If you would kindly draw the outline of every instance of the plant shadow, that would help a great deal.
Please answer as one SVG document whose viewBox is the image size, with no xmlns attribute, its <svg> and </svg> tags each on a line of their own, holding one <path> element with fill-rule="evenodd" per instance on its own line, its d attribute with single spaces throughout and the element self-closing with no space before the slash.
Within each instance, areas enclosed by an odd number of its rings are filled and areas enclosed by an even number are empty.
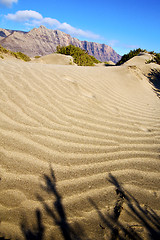
<svg viewBox="0 0 160 240">
<path fill-rule="evenodd" d="M 112 174 L 109 174 L 108 180 L 115 188 L 117 198 L 112 212 L 108 214 L 104 214 L 99 208 L 97 204 L 90 198 L 89 199 L 90 203 L 96 211 L 98 215 L 101 222 L 97 227 L 103 229 L 104 233 L 105 239 L 112 240 L 141 240 L 145 239 L 152 240 L 160 240 L 160 218 L 155 211 L 150 208 L 146 206 L 142 207 L 136 198 L 124 188 Z M 44 175 L 45 185 L 40 187 L 49 194 L 51 194 L 54 199 L 51 205 L 46 203 L 44 199 L 39 195 L 37 195 L 37 198 L 41 203 L 48 217 L 52 219 L 54 226 L 57 226 L 60 231 L 61 235 L 60 239 L 69 240 L 90 240 L 80 225 L 77 223 L 72 226 L 69 222 L 63 204 L 62 197 L 58 191 L 56 183 L 56 178 L 53 170 L 50 166 L 50 175 Z M 36 209 L 35 213 L 36 217 L 36 224 L 30 228 L 26 218 L 21 222 L 21 230 L 23 234 L 25 240 L 39 240 L 48 239 L 45 235 L 46 227 L 43 222 L 43 218 L 42 213 L 40 209 Z M 132 221 L 127 224 L 122 221 L 122 216 L 125 212 Z M 49 239 L 54 239 L 53 232 Z M 2 237 L 1 240 L 6 239 Z"/>
<path fill-rule="evenodd" d="M 68 240 L 89 240 L 89 239 L 79 224 L 77 223 L 74 224 L 74 230 L 73 228 L 69 223 L 67 217 L 62 201 L 62 197 L 58 191 L 57 189 L 56 182 L 56 178 L 53 170 L 51 166 L 50 168 L 50 176 L 48 175 L 44 175 L 45 186 L 41 186 L 41 188 L 49 194 L 51 194 L 54 199 L 54 200 L 51 206 L 45 202 L 45 200 L 39 195 L 37 195 L 38 202 L 39 201 L 40 201 L 48 217 L 50 217 L 53 221 L 53 225 L 58 227 L 62 236 L 61 239 Z M 21 224 L 21 228 L 23 235 L 24 236 L 26 240 L 43 240 L 45 237 L 45 227 L 43 223 L 42 222 L 42 214 L 41 212 L 38 208 L 36 211 L 36 216 L 37 222 L 36 226 L 32 227 L 32 229 L 29 228 L 26 219 Z M 54 236 L 50 238 L 53 240 Z"/>
<path fill-rule="evenodd" d="M 141 207 L 139 202 L 126 190 L 125 190 L 115 177 L 111 174 L 109 174 L 109 178 L 108 181 L 115 186 L 116 190 L 117 198 L 112 214 L 107 214 L 102 213 L 96 204 L 92 199 L 88 199 L 97 212 L 101 221 L 103 222 L 103 227 L 101 224 L 100 227 L 105 230 L 109 232 L 106 239 L 112 240 L 121 239 L 119 240 L 124 240 L 128 239 L 135 240 L 151 239 L 158 240 L 160 239 L 160 216 L 157 215 L 153 210 L 146 207 Z M 122 211 L 126 211 L 129 217 L 133 219 L 136 223 L 137 224 L 132 225 L 130 224 L 124 225 L 120 219 L 120 218 Z M 140 229 L 145 231 L 145 238 L 141 233 Z M 127 205 L 126 209 L 124 209 L 124 203 Z"/>
<path fill-rule="evenodd" d="M 150 73 L 146 76 L 148 77 L 150 83 L 153 85 L 154 89 L 154 90 L 159 98 L 160 98 L 160 70 L 155 69 L 151 69 Z"/>
<path fill-rule="evenodd" d="M 21 230 L 26 240 L 43 240 L 45 228 L 42 222 L 42 218 L 41 213 L 39 209 L 38 210 L 37 208 L 36 213 L 37 226 L 34 226 L 32 230 L 30 228 L 29 230 L 28 224 L 26 219 L 25 218 L 21 224 Z"/>
</svg>

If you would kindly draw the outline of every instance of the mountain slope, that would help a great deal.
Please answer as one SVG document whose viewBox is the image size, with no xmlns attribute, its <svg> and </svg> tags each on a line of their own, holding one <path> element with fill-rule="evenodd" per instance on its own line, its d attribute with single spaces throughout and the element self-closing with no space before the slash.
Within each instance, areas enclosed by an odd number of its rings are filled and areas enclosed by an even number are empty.
<svg viewBox="0 0 160 240">
<path fill-rule="evenodd" d="M 110 46 L 93 42 L 81 41 L 75 38 L 73 38 L 69 35 L 65 33 L 58 30 L 50 30 L 43 26 L 38 27 L 40 28 L 35 28 L 28 32 L 13 31 L 9 30 L 0 29 L 0 37 L 0 43 L 2 46 L 7 48 L 13 51 L 20 51 L 26 54 L 31 57 L 33 57 L 37 55 L 41 55 L 43 56 L 55 52 L 58 45 L 62 46 L 66 46 L 70 44 L 71 44 L 86 50 L 91 55 L 92 55 L 101 61 L 112 61 L 116 63 L 116 62 L 120 60 L 121 56 L 114 51 Z"/>
</svg>

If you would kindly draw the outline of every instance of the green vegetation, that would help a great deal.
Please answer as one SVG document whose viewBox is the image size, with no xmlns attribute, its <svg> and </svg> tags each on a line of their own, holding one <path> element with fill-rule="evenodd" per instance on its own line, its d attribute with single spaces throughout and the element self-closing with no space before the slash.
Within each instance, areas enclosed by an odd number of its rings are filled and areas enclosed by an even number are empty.
<svg viewBox="0 0 160 240">
<path fill-rule="evenodd" d="M 36 56 L 33 58 L 37 59 L 41 57 L 42 56 Z"/>
<path fill-rule="evenodd" d="M 69 64 L 72 65 L 73 65 L 73 62 L 71 58 Z"/>
<path fill-rule="evenodd" d="M 135 50 L 131 50 L 128 54 L 124 54 L 119 62 L 118 61 L 116 65 L 120 65 L 124 63 L 135 56 L 136 56 L 141 52 L 146 52 L 152 55 L 153 56 L 151 60 L 146 61 L 146 63 L 150 63 L 152 62 L 156 63 L 160 65 L 160 53 L 155 53 L 154 51 L 148 52 L 145 50 L 139 48 Z"/>
<path fill-rule="evenodd" d="M 160 65 L 160 53 L 156 53 L 155 58 L 154 59 L 156 63 Z"/>
<path fill-rule="evenodd" d="M 0 52 L 3 53 L 8 53 L 11 52 L 0 45 Z"/>
<path fill-rule="evenodd" d="M 152 62 L 156 63 L 160 65 L 160 53 L 150 52 L 149 53 L 153 55 L 153 58 L 150 60 L 146 61 L 146 63 L 151 63 Z"/>
<path fill-rule="evenodd" d="M 0 45 L 0 53 L 4 54 L 8 54 L 15 57 L 15 58 L 20 59 L 24 61 L 26 61 L 26 62 L 31 60 L 29 57 L 21 52 L 13 52 L 11 51 L 6 49 Z M 4 58 L 3 55 L 2 57 Z"/>
<path fill-rule="evenodd" d="M 57 53 L 63 54 L 65 55 L 69 55 L 73 57 L 74 61 L 74 63 L 75 63 L 79 66 L 94 66 L 96 62 L 97 63 L 99 63 L 101 62 L 94 57 L 90 55 L 86 51 L 81 49 L 81 48 L 73 46 L 74 45 L 68 45 L 70 46 L 63 47 L 57 46 Z"/>
<path fill-rule="evenodd" d="M 139 48 L 135 50 L 131 50 L 128 54 L 124 54 L 119 62 L 118 61 L 116 65 L 120 65 L 124 63 L 135 56 L 137 56 L 140 52 L 144 52 L 147 51 Z"/>
<path fill-rule="evenodd" d="M 31 60 L 29 57 L 21 52 L 11 52 L 11 55 L 15 56 L 17 59 L 22 59 L 20 60 L 26 61 L 26 62 Z"/>
</svg>

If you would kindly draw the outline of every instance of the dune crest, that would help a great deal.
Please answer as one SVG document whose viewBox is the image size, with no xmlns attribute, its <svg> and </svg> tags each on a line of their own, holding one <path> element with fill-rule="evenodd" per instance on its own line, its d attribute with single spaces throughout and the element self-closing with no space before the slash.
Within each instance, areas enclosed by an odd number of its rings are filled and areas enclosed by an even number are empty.
<svg viewBox="0 0 160 240">
<path fill-rule="evenodd" d="M 59 54 L 54 53 L 52 54 L 51 54 L 44 56 L 33 59 L 34 62 L 48 64 L 64 65 L 76 65 L 73 62 L 73 58 L 70 56 Z"/>
<path fill-rule="evenodd" d="M 132 59 L 130 63 L 117 67 L 85 67 L 69 66 L 31 62 L 27 63 L 21 61 L 5 60 L 0 60 L 0 185 L 0 211 L 1 215 L 0 228 L 0 236 L 13 239 L 113 239 L 119 236 L 128 236 L 132 239 L 136 236 L 142 239 L 158 236 L 159 223 L 160 181 L 160 157 L 159 153 L 160 145 L 160 102 L 146 76 L 156 64 L 145 65 L 140 55 L 138 60 Z M 137 64 L 139 60 L 142 64 Z"/>
</svg>

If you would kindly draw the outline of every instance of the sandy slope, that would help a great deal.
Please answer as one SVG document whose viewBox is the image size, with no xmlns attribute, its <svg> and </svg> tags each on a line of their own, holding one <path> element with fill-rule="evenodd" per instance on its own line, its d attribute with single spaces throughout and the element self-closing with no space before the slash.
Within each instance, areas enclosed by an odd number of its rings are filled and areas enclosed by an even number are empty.
<svg viewBox="0 0 160 240">
<path fill-rule="evenodd" d="M 71 65 L 75 64 L 73 62 L 73 57 L 64 55 L 63 54 L 59 54 L 53 53 L 53 54 L 42 56 L 43 57 L 33 59 L 34 62 L 41 63 L 49 64 L 64 65 Z"/>
<path fill-rule="evenodd" d="M 15 239 L 32 239 L 31 236 L 37 234 L 39 239 L 111 239 L 116 232 L 117 228 L 116 223 L 119 217 L 119 234 L 123 234 L 123 229 L 134 231 L 145 239 L 151 231 L 157 229 L 160 200 L 160 153 L 160 99 L 157 97 L 142 71 L 148 71 L 150 66 L 144 66 L 143 62 L 137 68 L 134 58 L 134 63 L 118 67 L 91 67 L 61 66 L 39 63 L 25 63 L 17 60 L 0 60 L 0 67 L 0 184 L 0 231 L 2 236 Z M 129 192 L 124 194 L 124 189 Z M 108 214 L 112 215 L 112 221 Z"/>
</svg>

